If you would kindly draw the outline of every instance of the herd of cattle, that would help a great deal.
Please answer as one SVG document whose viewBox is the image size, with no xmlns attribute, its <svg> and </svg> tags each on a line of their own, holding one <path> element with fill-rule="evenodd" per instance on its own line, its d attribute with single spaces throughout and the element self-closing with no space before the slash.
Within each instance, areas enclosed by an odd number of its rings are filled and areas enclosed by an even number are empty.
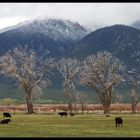
<svg viewBox="0 0 140 140">
<path fill-rule="evenodd" d="M 7 124 L 11 121 L 10 117 L 11 119 L 11 114 L 8 112 L 4 112 L 3 115 L 4 118 L 7 117 L 10 119 L 4 119 L 0 121 L 1 124 Z M 116 117 L 115 120 L 116 127 L 121 126 L 123 126 L 123 119 L 120 117 Z M 61 112 L 57 113 L 62 117 L 65 116 L 66 118 L 69 113 L 70 117 L 76 115 L 73 113 Z M 109 117 L 108 115 L 107 117 Z"/>
<path fill-rule="evenodd" d="M 7 117 L 10 119 L 4 119 L 0 121 L 1 124 L 8 124 L 11 120 L 10 121 L 11 115 L 9 112 L 4 112 L 3 115 L 4 118 Z"/>
<path fill-rule="evenodd" d="M 57 113 L 62 117 L 64 116 L 67 117 L 68 113 L 66 112 L 61 112 Z M 70 117 L 76 115 L 73 113 L 69 113 Z"/>
<path fill-rule="evenodd" d="M 120 117 L 116 117 L 115 120 L 116 127 L 121 126 L 123 126 L 123 119 Z M 68 113 L 66 112 L 61 112 L 57 113 L 62 117 L 64 116 L 67 117 Z M 75 114 L 74 113 L 70 113 L 70 116 L 74 116 Z M 111 116 L 107 114 L 106 116 L 108 117 Z"/>
</svg>

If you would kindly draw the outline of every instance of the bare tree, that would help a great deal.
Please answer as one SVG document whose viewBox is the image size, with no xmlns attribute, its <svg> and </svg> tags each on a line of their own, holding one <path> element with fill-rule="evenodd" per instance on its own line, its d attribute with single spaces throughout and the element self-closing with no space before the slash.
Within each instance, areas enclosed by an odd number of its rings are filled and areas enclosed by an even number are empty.
<svg viewBox="0 0 140 140">
<path fill-rule="evenodd" d="M 134 79 L 132 79 L 132 87 L 131 91 L 129 95 L 131 100 L 131 107 L 132 113 L 136 113 L 136 107 L 140 100 L 140 96 L 139 98 L 138 95 L 136 93 L 136 89 L 137 81 Z"/>
<path fill-rule="evenodd" d="M 28 113 L 29 114 L 35 113 L 34 112 L 33 105 L 33 101 L 38 95 L 33 92 L 34 91 L 38 89 L 38 91 L 39 91 L 43 81 L 45 80 L 48 82 L 45 75 L 46 71 L 50 68 L 52 61 L 51 59 L 46 59 L 48 60 L 43 61 L 42 57 L 38 58 L 34 50 L 31 49 L 31 50 L 27 47 L 21 47 L 21 46 L 18 48 L 16 48 L 12 50 L 9 50 L 5 55 L 1 57 L 0 62 L 1 73 L 7 76 L 15 78 L 19 83 L 24 92 L 25 97 L 27 105 Z"/>
<path fill-rule="evenodd" d="M 84 112 L 86 108 L 86 104 L 87 98 L 85 94 L 84 93 L 80 93 L 80 91 L 77 95 L 78 100 L 81 105 L 82 114 L 84 114 Z"/>
<path fill-rule="evenodd" d="M 81 84 L 82 84 L 91 88 L 96 92 L 99 97 L 105 114 L 109 113 L 110 107 L 112 101 L 112 97 L 114 96 L 112 91 L 113 91 L 114 86 L 120 82 L 124 78 L 123 73 L 125 68 L 124 68 L 122 63 L 115 57 L 113 57 L 111 53 L 107 52 L 100 52 L 96 55 L 92 55 L 86 58 L 86 59 L 80 69 L 80 73 L 81 81 L 80 79 Z"/>
<path fill-rule="evenodd" d="M 68 107 L 70 111 L 71 114 L 72 110 L 72 103 L 74 99 L 75 107 L 75 111 L 76 109 L 76 99 L 75 84 L 78 72 L 79 72 L 79 63 L 77 59 L 73 59 L 67 58 L 69 59 L 63 58 L 62 58 L 57 62 L 56 66 L 60 73 L 61 73 L 64 80 L 63 85 L 64 92 L 66 96 L 66 99 L 68 103 Z"/>
</svg>

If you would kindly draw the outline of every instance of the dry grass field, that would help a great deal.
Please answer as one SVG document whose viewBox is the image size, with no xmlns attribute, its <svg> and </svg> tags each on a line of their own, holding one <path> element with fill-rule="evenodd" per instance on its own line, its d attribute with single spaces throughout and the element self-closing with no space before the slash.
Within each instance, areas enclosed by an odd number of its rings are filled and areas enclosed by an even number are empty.
<svg viewBox="0 0 140 140">
<path fill-rule="evenodd" d="M 34 104 L 34 110 L 36 114 L 56 114 L 60 111 L 67 111 L 67 105 L 65 104 Z M 11 112 L 13 114 L 26 114 L 27 112 L 27 108 L 25 104 L 21 104 L 23 105 L 11 105 L 7 106 L 3 105 L 0 106 L 0 112 Z M 123 104 L 118 103 L 114 104 L 111 104 L 110 113 L 123 113 L 128 114 L 126 113 L 131 113 L 131 105 L 129 104 Z M 103 112 L 101 104 L 87 104 L 85 108 L 84 109 L 84 114 L 95 114 L 93 113 L 98 114 L 102 114 Z M 82 110 L 81 105 L 77 105 L 77 114 L 81 114 L 83 113 Z M 136 110 L 137 114 L 138 113 L 140 112 L 140 104 L 138 104 Z"/>
</svg>

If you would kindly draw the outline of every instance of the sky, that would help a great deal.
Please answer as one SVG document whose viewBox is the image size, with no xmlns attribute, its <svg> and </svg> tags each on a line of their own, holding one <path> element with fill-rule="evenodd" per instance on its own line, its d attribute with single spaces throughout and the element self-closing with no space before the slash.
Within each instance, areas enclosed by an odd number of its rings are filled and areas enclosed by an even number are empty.
<svg viewBox="0 0 140 140">
<path fill-rule="evenodd" d="M 36 18 L 53 18 L 68 19 L 72 21 L 80 23 L 82 25 L 92 28 L 96 27 L 97 28 L 105 26 L 109 26 L 115 24 L 123 24 L 130 25 L 134 22 L 138 20 L 140 20 L 140 3 L 0 3 L 0 29 L 6 27 L 10 26 L 15 25 L 20 22 L 28 20 L 32 20 Z"/>
</svg>

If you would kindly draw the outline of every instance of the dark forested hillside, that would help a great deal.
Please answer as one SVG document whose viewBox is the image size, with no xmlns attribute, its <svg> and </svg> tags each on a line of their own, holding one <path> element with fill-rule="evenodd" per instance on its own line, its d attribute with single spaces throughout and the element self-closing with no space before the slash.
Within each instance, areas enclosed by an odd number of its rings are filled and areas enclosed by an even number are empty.
<svg viewBox="0 0 140 140">
<path fill-rule="evenodd" d="M 110 52 L 120 59 L 120 60 L 124 62 L 124 64 L 132 69 L 136 68 L 139 69 L 140 61 L 140 30 L 139 30 L 135 28 L 123 25 L 112 25 L 114 26 L 105 27 L 97 30 L 84 37 L 83 39 L 79 41 L 77 45 L 75 46 L 71 56 L 74 56 L 80 59 L 83 59 L 92 54 L 96 54 L 99 51 L 108 51 Z"/>
</svg>

